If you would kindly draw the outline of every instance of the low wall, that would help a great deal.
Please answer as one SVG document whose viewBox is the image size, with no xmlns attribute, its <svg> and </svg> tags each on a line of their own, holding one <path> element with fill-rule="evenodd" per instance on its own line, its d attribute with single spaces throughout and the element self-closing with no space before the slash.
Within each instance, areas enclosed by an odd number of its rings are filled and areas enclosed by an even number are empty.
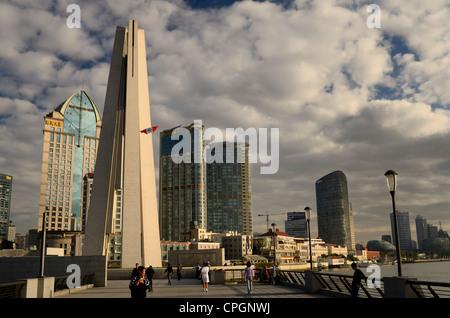
<svg viewBox="0 0 450 318">
<path fill-rule="evenodd" d="M 69 265 L 73 264 L 80 265 L 81 275 L 95 273 L 93 285 L 98 286 L 105 286 L 106 282 L 106 258 L 103 256 L 80 256 L 68 257 L 46 256 L 44 263 L 44 276 L 49 277 L 70 276 L 73 272 L 72 270 L 66 271 Z M 31 257 L 0 257 L 0 283 L 8 283 L 31 278 L 37 278 L 40 274 L 40 257 L 35 256 Z"/>
<path fill-rule="evenodd" d="M 127 280 L 131 279 L 132 269 L 108 269 L 107 274 L 107 280 Z M 188 268 L 182 268 L 182 278 L 196 278 L 196 274 L 195 269 L 190 267 Z M 155 268 L 155 273 L 152 279 L 167 279 L 167 273 L 164 273 L 166 269 L 164 268 Z M 176 278 L 176 267 L 173 267 L 173 278 Z"/>
</svg>

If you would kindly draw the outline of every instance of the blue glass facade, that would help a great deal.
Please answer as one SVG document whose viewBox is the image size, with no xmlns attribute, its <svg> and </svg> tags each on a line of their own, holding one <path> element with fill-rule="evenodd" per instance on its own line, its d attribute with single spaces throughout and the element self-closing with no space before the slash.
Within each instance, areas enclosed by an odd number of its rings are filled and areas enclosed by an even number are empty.
<svg viewBox="0 0 450 318">
<path fill-rule="evenodd" d="M 92 171 L 86 171 L 84 158 L 86 150 L 85 145 L 85 138 L 96 138 L 97 126 L 97 113 L 94 104 L 84 91 L 80 91 L 71 98 L 65 110 L 63 132 L 75 135 L 74 136 L 73 161 L 72 190 L 72 204 L 71 217 L 75 218 L 71 230 L 81 230 L 82 197 L 83 187 L 83 178 L 86 173 Z"/>
<path fill-rule="evenodd" d="M 206 219 L 205 210 L 205 186 L 204 165 L 201 151 L 196 155 L 200 155 L 200 159 L 194 160 L 196 154 L 194 150 L 203 149 L 203 127 L 190 126 L 179 129 L 171 129 L 163 131 L 160 136 L 160 168 L 159 207 L 160 234 L 162 240 L 175 241 L 179 241 L 183 233 L 188 232 L 191 225 L 196 224 L 201 227 L 205 226 Z M 175 155 L 186 155 L 185 160 L 180 162 L 175 162 L 172 157 L 172 150 L 178 146 L 179 150 Z M 183 138 L 179 134 L 186 134 L 185 137 L 190 139 L 188 143 L 183 144 L 190 147 L 183 148 L 179 146 L 183 143 Z M 172 135 L 177 137 L 172 140 Z"/>
</svg>

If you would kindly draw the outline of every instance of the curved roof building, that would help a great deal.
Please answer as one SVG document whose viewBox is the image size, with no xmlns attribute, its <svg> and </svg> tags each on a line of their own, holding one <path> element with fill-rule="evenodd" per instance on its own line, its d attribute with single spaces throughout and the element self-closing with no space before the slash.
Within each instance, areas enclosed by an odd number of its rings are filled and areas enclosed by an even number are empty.
<svg viewBox="0 0 450 318">
<path fill-rule="evenodd" d="M 80 90 L 59 105 L 56 109 L 45 116 L 42 168 L 38 228 L 42 230 L 42 216 L 44 212 L 48 212 L 46 225 L 48 230 L 71 231 L 82 231 L 87 206 L 83 196 L 83 179 L 86 174 L 94 172 L 98 143 L 101 127 L 101 120 L 99 112 L 93 100 L 84 90 Z"/>
<path fill-rule="evenodd" d="M 349 250 L 355 250 L 352 245 L 351 234 L 350 218 L 347 180 L 345 174 L 341 171 L 335 171 L 315 181 L 316 194 L 318 234 L 326 243 L 333 243 L 345 247 Z"/>
<path fill-rule="evenodd" d="M 395 252 L 396 249 L 394 245 L 386 241 L 382 240 L 371 240 L 367 242 L 367 249 L 370 251 L 391 252 Z"/>
</svg>

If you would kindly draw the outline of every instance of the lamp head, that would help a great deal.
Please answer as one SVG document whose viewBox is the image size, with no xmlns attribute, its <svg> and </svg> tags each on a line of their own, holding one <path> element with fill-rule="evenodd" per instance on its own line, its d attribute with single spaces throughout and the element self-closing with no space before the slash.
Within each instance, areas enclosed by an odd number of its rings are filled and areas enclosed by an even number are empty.
<svg viewBox="0 0 450 318">
<path fill-rule="evenodd" d="M 393 170 L 387 170 L 385 174 L 387 181 L 388 188 L 391 193 L 395 193 L 397 188 L 397 177 L 398 173 Z"/>
<path fill-rule="evenodd" d="M 306 212 L 306 216 L 307 220 L 310 220 L 311 215 L 311 211 L 312 209 L 308 206 L 304 208 L 305 212 Z"/>
</svg>

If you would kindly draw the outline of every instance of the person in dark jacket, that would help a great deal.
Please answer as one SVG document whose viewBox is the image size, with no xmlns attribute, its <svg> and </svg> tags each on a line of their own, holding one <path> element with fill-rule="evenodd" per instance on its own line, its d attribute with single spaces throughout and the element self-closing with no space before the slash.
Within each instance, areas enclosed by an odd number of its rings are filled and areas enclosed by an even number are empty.
<svg viewBox="0 0 450 318">
<path fill-rule="evenodd" d="M 167 273 L 168 283 L 170 286 L 171 284 L 171 277 L 173 274 L 173 269 L 171 265 L 169 263 L 164 273 Z"/>
<path fill-rule="evenodd" d="M 358 293 L 361 286 L 361 280 L 362 280 L 366 281 L 367 279 L 363 272 L 358 268 L 356 263 L 352 263 L 351 266 L 354 271 L 353 279 L 352 281 L 351 288 L 351 292 L 352 298 L 357 298 Z"/>
<path fill-rule="evenodd" d="M 181 264 L 177 264 L 177 279 L 180 280 L 181 278 L 181 274 L 182 266 Z"/>
<path fill-rule="evenodd" d="M 149 281 L 149 285 L 148 289 L 151 293 L 152 289 L 152 279 L 154 274 L 154 270 L 151 264 L 147 269 L 146 272 L 146 276 Z"/>
<path fill-rule="evenodd" d="M 135 267 L 132 271 L 131 278 L 132 278 L 138 275 L 138 273 L 139 263 L 137 263 L 136 262 Z"/>
<path fill-rule="evenodd" d="M 144 266 L 139 266 L 138 269 L 138 275 L 132 278 L 129 285 L 129 288 L 131 292 L 131 297 L 134 298 L 146 298 L 147 294 L 147 290 L 149 285 L 149 282 L 145 274 L 145 270 L 146 271 Z"/>
</svg>

